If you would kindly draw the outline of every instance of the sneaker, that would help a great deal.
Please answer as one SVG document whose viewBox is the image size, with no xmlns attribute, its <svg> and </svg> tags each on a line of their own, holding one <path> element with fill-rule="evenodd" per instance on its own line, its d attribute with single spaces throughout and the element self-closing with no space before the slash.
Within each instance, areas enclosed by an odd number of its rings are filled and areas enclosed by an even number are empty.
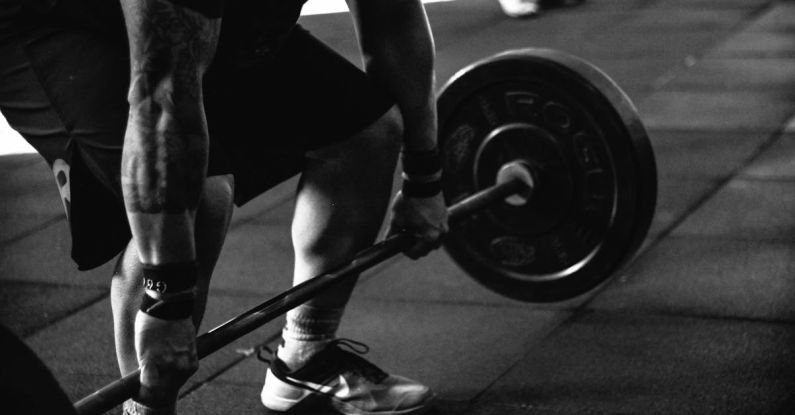
<svg viewBox="0 0 795 415">
<path fill-rule="evenodd" d="M 517 18 L 525 18 L 534 16 L 540 13 L 540 9 L 539 0 L 499 0 L 500 5 L 504 13 L 510 17 Z"/>
<path fill-rule="evenodd" d="M 345 339 L 337 339 L 330 343 L 301 368 L 291 372 L 284 363 L 275 356 L 267 372 L 261 395 L 263 405 L 273 411 L 288 411 L 292 413 L 312 409 L 312 413 L 318 413 L 319 408 L 332 409 L 344 415 L 399 415 L 418 414 L 430 409 L 430 403 L 435 396 L 428 387 L 407 378 L 388 374 L 360 356 L 370 350 L 367 346 L 361 343 Z"/>
</svg>

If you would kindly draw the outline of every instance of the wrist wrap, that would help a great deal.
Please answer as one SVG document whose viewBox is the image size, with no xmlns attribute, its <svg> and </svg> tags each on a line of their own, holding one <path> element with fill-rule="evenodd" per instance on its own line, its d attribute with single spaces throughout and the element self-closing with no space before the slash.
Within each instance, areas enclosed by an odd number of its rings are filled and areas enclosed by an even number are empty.
<svg viewBox="0 0 795 415">
<path fill-rule="evenodd" d="M 424 198 L 436 196 L 442 192 L 441 178 L 442 174 L 442 157 L 437 147 L 432 150 L 414 153 L 404 152 L 401 153 L 401 159 L 403 167 L 403 176 L 402 192 L 404 196 L 415 198 Z"/>
<path fill-rule="evenodd" d="M 144 295 L 141 303 L 140 310 L 145 313 L 153 317 L 165 320 L 183 320 L 192 316 L 194 308 L 194 296 L 193 291 L 187 291 L 182 293 L 176 294 L 166 299 L 156 299 L 147 294 Z"/>
<path fill-rule="evenodd" d="M 156 265 L 142 264 L 143 268 L 143 285 L 146 290 L 150 290 L 162 294 L 177 293 L 191 289 L 196 285 L 198 269 L 196 261 L 188 262 Z"/>
<path fill-rule="evenodd" d="M 437 174 L 442 168 L 442 159 L 441 154 L 438 148 L 426 151 L 413 153 L 405 151 L 401 152 L 401 159 L 404 173 L 409 177 L 416 176 L 431 176 Z"/>
</svg>

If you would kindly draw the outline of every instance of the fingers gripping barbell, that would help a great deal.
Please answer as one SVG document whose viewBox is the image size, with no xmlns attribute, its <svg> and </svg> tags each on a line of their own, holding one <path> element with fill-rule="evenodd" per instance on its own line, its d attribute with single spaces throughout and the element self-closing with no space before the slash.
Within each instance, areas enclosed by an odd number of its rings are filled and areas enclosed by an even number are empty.
<svg viewBox="0 0 795 415">
<path fill-rule="evenodd" d="M 523 301 L 548 302 L 573 298 L 597 287 L 634 255 L 647 233 L 653 215 L 656 198 L 656 167 L 648 137 L 630 100 L 612 80 L 588 62 L 548 49 L 525 49 L 502 53 L 477 62 L 460 71 L 443 87 L 438 100 L 440 143 L 444 157 L 444 190 L 448 200 L 451 229 L 444 246 L 452 258 L 480 283 L 500 294 Z M 198 337 L 197 344 L 199 358 L 203 358 L 309 299 L 330 286 L 358 274 L 401 252 L 413 243 L 411 235 L 397 234 L 357 254 L 353 259 L 309 281 L 296 286 Z M 119 404 L 137 391 L 139 372 L 133 372 L 76 403 L 78 414 L 99 414 Z"/>
</svg>

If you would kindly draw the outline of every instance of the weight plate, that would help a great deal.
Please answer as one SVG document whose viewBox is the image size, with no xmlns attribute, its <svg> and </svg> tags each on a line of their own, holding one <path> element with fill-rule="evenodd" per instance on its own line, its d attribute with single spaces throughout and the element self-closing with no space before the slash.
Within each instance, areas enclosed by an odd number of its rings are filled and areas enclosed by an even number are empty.
<svg viewBox="0 0 795 415">
<path fill-rule="evenodd" d="M 445 246 L 451 257 L 478 281 L 499 294 L 522 301 L 547 302 L 569 299 L 587 292 L 603 282 L 635 254 L 648 231 L 655 209 L 657 185 L 655 160 L 647 134 L 630 99 L 608 76 L 589 63 L 573 56 L 549 49 L 523 49 L 501 53 L 478 62 L 460 71 L 442 88 L 438 100 L 440 144 L 444 154 L 444 189 L 448 204 L 452 204 L 480 190 L 494 185 L 499 170 L 504 163 L 519 159 L 529 166 L 536 184 L 529 202 L 523 205 L 499 202 L 451 227 Z"/>
</svg>

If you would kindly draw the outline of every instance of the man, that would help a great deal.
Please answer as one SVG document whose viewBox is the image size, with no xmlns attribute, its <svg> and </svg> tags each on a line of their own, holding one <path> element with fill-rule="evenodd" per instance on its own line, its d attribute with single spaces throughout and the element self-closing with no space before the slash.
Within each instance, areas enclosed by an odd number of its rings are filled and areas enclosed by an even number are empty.
<svg viewBox="0 0 795 415">
<path fill-rule="evenodd" d="M 232 193 L 239 205 L 288 177 L 301 172 L 292 231 L 296 259 L 294 282 L 303 282 L 373 242 L 389 202 L 392 173 L 402 144 L 404 171 L 403 192 L 393 200 L 391 231 L 404 230 L 417 235 L 417 243 L 406 252 L 413 257 L 426 254 L 446 231 L 446 214 L 440 192 L 433 77 L 433 46 L 425 12 L 418 0 L 350 0 L 365 60 L 366 76 L 296 25 L 302 0 L 243 1 L 121 0 L 121 6 L 105 0 L 52 0 L 4 6 L 0 13 L 0 107 L 11 125 L 42 153 L 60 177 L 69 177 L 64 195 L 73 234 L 73 256 L 83 269 L 101 264 L 122 249 L 131 231 L 133 240 L 122 255 L 111 287 L 118 357 L 122 375 L 141 367 L 141 388 L 135 399 L 124 404 L 126 414 L 173 414 L 178 390 L 196 369 L 195 328 L 203 312 L 209 278 L 227 229 Z M 354 283 L 326 292 L 287 314 L 282 346 L 267 373 L 262 393 L 263 405 L 275 411 L 292 411 L 316 402 L 347 414 L 405 414 L 426 410 L 432 394 L 426 387 L 408 379 L 388 375 L 343 347 L 352 343 L 335 339 L 335 332 Z"/>
</svg>

